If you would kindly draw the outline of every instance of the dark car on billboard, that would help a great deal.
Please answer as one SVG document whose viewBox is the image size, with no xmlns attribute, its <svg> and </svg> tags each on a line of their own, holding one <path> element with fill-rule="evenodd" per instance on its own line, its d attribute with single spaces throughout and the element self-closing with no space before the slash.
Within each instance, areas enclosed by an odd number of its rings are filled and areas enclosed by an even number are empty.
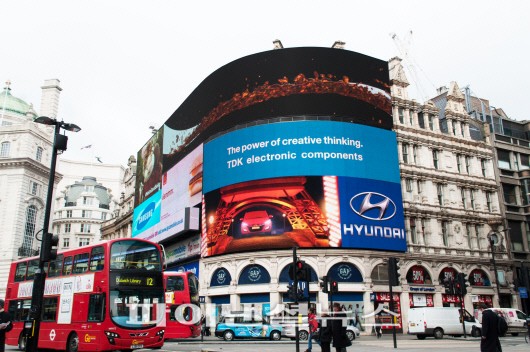
<svg viewBox="0 0 530 352">
<path fill-rule="evenodd" d="M 254 211 L 247 211 L 241 220 L 241 234 L 271 234 L 272 226 L 272 221 L 273 215 L 269 215 L 266 210 L 258 210 Z"/>
</svg>

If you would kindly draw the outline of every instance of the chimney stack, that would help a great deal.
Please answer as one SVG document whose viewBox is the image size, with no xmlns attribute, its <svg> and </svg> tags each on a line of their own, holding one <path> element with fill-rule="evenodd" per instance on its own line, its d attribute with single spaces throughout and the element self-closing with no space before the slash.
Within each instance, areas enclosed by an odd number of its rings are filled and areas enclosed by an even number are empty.
<svg viewBox="0 0 530 352">
<path fill-rule="evenodd" d="M 44 81 L 44 85 L 41 87 L 42 91 L 41 101 L 40 116 L 46 116 L 55 119 L 57 118 L 59 103 L 59 96 L 62 89 L 59 85 L 60 81 L 57 79 L 49 79 Z"/>
</svg>

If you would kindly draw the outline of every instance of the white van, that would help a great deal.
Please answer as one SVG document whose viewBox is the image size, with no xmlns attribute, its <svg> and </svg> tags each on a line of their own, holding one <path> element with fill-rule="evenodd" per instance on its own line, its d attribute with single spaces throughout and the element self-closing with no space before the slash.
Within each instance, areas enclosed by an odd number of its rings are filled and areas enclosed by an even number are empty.
<svg viewBox="0 0 530 352">
<path fill-rule="evenodd" d="M 526 324 L 525 326 L 527 315 L 520 310 L 513 308 L 489 308 L 487 309 L 492 310 L 498 314 L 503 316 L 505 318 L 508 325 L 508 329 L 507 334 L 511 334 L 512 336 L 516 336 L 520 333 L 526 333 L 527 331 Z"/>
<path fill-rule="evenodd" d="M 452 307 L 432 307 L 428 308 L 411 308 L 408 313 L 408 334 L 416 335 L 418 339 L 424 339 L 428 336 L 433 336 L 437 339 L 441 339 L 445 335 L 458 336 L 463 335 L 463 327 L 460 315 L 460 308 Z M 464 310 L 464 321 L 466 332 L 469 336 L 477 337 L 481 335 L 481 324 L 470 314 Z"/>
</svg>

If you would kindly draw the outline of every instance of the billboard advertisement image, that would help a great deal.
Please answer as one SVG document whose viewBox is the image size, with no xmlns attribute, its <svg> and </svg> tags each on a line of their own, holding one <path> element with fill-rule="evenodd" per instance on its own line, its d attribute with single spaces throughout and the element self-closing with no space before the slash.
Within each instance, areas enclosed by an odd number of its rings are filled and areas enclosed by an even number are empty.
<svg viewBox="0 0 530 352">
<path fill-rule="evenodd" d="M 230 132 L 208 142 L 204 146 L 205 231 L 203 228 L 203 239 L 207 244 L 202 254 L 206 256 L 237 252 L 270 249 L 337 247 L 400 251 L 406 251 L 405 231 L 395 132 L 373 127 L 342 122 L 322 121 L 299 121 L 260 125 Z"/>
</svg>

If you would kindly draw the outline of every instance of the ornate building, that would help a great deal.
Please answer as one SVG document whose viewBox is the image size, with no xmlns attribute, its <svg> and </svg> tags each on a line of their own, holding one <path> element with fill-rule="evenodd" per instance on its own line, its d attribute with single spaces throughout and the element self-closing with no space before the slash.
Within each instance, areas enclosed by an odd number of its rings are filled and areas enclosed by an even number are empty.
<svg viewBox="0 0 530 352">
<path fill-rule="evenodd" d="M 38 116 L 32 105 L 12 95 L 9 81 L 5 87 L 0 96 L 0 231 L 2 238 L 2 247 L 0 251 L 0 297 L 4 298 L 7 278 L 9 271 L 9 266 L 12 261 L 28 256 L 37 254 L 40 247 L 40 233 L 42 229 L 47 192 L 52 150 L 53 128 L 32 122 Z M 42 87 L 41 114 L 53 118 L 57 118 L 59 95 L 61 90 L 58 80 L 46 80 Z M 62 176 L 56 172 L 54 187 L 55 189 Z"/>
</svg>

